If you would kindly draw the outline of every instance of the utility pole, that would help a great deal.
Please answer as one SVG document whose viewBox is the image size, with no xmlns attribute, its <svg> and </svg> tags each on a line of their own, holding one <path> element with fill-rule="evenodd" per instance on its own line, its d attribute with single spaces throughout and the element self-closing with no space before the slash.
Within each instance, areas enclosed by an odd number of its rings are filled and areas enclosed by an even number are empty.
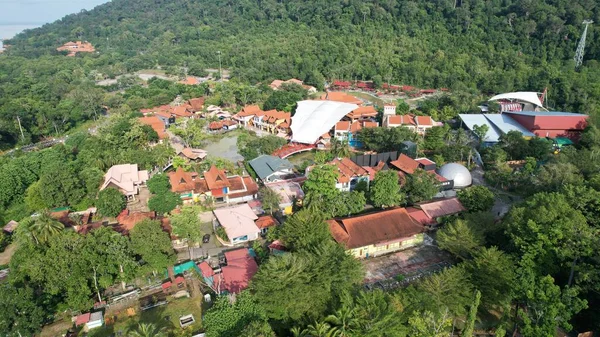
<svg viewBox="0 0 600 337">
<path fill-rule="evenodd" d="M 574 59 L 575 63 L 575 67 L 578 68 L 582 64 L 584 53 L 586 38 L 588 28 L 589 24 L 591 24 L 594 22 L 591 20 L 586 20 L 582 22 L 585 26 L 583 33 L 578 45 Z"/>
<path fill-rule="evenodd" d="M 219 78 L 222 82 L 222 72 L 221 55 L 221 51 L 219 51 L 221 50 L 217 51 L 219 60 Z"/>
</svg>

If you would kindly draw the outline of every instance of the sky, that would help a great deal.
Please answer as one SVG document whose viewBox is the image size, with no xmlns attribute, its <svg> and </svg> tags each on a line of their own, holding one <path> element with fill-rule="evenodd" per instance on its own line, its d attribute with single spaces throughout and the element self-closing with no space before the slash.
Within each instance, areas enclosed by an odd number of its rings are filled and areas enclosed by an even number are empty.
<svg viewBox="0 0 600 337">
<path fill-rule="evenodd" d="M 57 20 L 69 14 L 78 12 L 83 9 L 91 9 L 103 3 L 108 2 L 108 0 L 0 0 L 0 38 L 8 38 L 26 28 L 31 28 L 43 25 L 43 24 Z"/>
</svg>

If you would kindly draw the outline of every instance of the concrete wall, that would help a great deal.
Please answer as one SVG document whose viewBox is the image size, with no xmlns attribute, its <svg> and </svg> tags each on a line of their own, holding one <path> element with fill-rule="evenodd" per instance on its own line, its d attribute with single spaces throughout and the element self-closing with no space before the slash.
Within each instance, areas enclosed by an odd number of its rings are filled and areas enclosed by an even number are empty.
<svg viewBox="0 0 600 337">
<path fill-rule="evenodd" d="M 348 250 L 347 252 L 354 256 L 356 258 L 362 258 L 373 257 L 382 255 L 394 252 L 422 244 L 424 238 L 424 234 L 417 234 L 413 236 L 402 241 L 390 243 L 391 244 L 371 245 Z"/>
</svg>

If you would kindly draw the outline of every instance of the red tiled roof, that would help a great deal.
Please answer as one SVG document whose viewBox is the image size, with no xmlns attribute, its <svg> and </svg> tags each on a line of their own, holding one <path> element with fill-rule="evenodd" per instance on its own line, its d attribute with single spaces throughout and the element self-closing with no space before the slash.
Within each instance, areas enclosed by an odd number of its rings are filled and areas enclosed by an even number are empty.
<svg viewBox="0 0 600 337">
<path fill-rule="evenodd" d="M 186 105 L 180 105 L 182 106 L 177 106 L 173 108 L 172 113 L 178 117 L 189 117 L 193 116 L 193 113 L 189 111 L 188 106 Z"/>
<path fill-rule="evenodd" d="M 329 163 L 333 165 L 337 168 L 338 176 L 338 183 L 346 183 L 350 181 L 354 177 L 360 177 L 369 175 L 369 172 L 364 168 L 358 165 L 348 158 L 337 159 L 337 158 Z"/>
<path fill-rule="evenodd" d="M 433 126 L 434 124 L 432 118 L 429 116 L 417 116 L 415 117 L 417 125 L 422 126 Z"/>
<path fill-rule="evenodd" d="M 362 106 L 347 114 L 347 116 L 353 119 L 356 118 L 361 118 L 376 117 L 377 115 L 377 110 L 372 106 Z"/>
<path fill-rule="evenodd" d="M 465 211 L 464 207 L 456 197 L 445 199 L 435 201 L 418 204 L 417 207 L 424 211 L 427 216 L 433 219 L 438 217 L 450 215 Z"/>
<path fill-rule="evenodd" d="M 404 154 L 400 154 L 400 155 L 397 160 L 390 162 L 391 165 L 404 172 L 408 174 L 413 174 L 416 169 L 419 168 L 419 163 L 413 159 L 409 157 Z"/>
<path fill-rule="evenodd" d="M 339 130 L 344 131 L 348 131 L 350 128 L 350 121 L 340 121 L 336 123 L 335 130 L 337 131 Z"/>
<path fill-rule="evenodd" d="M 128 232 L 132 230 L 135 226 L 135 225 L 143 220 L 148 219 L 154 219 L 156 216 L 155 212 L 130 212 L 129 210 L 125 209 L 118 215 L 116 219 L 120 226 L 116 229 L 120 232 Z"/>
<path fill-rule="evenodd" d="M 379 126 L 377 122 L 374 122 L 364 121 L 362 125 L 363 128 L 375 128 Z"/>
<path fill-rule="evenodd" d="M 170 288 L 172 286 L 172 282 L 170 281 L 168 281 L 162 284 L 162 289 L 166 289 L 165 290 Z"/>
<path fill-rule="evenodd" d="M 200 83 L 196 77 L 187 77 L 187 78 L 179 82 L 179 83 L 187 85 L 196 85 Z"/>
<path fill-rule="evenodd" d="M 404 208 L 394 208 L 378 212 L 342 219 L 328 220 L 329 228 L 332 235 L 337 242 L 344 244 L 347 249 L 357 248 L 411 237 L 417 234 L 422 233 L 424 229 L 422 225 L 409 216 L 408 211 Z"/>
<path fill-rule="evenodd" d="M 180 193 L 192 191 L 196 188 L 196 180 L 198 176 L 198 173 L 192 172 L 185 172 L 183 168 L 179 167 L 175 172 L 168 173 L 171 186 L 171 191 L 176 193 Z"/>
<path fill-rule="evenodd" d="M 360 105 L 364 102 L 354 96 L 351 95 L 344 92 L 327 92 L 320 97 L 321 100 L 325 100 L 341 102 L 350 103 Z"/>
<path fill-rule="evenodd" d="M 248 105 L 250 106 L 246 106 L 236 115 L 239 117 L 244 117 L 249 116 L 256 115 L 260 113 L 262 116 L 262 112 L 263 112 L 258 105 Z"/>
<path fill-rule="evenodd" d="M 260 229 L 266 228 L 278 225 L 278 221 L 272 216 L 270 215 L 266 215 L 264 216 L 260 216 L 255 222 L 256 226 Z"/>
<path fill-rule="evenodd" d="M 204 177 L 208 186 L 209 190 L 220 189 L 225 187 L 229 187 L 231 185 L 224 171 L 219 169 L 214 165 L 212 165 L 209 170 L 204 173 Z"/>
<path fill-rule="evenodd" d="M 200 111 L 203 107 L 205 99 L 204 97 L 201 97 L 197 98 L 193 98 L 189 100 L 188 99 L 188 104 L 191 106 L 192 110 L 196 111 Z"/>
<path fill-rule="evenodd" d="M 268 247 L 268 248 L 276 250 L 282 251 L 286 250 L 286 248 L 282 243 L 282 242 L 278 240 L 274 240 Z"/>
<path fill-rule="evenodd" d="M 163 139 L 167 137 L 167 133 L 165 131 L 165 124 L 158 117 L 154 116 L 144 116 L 137 119 L 143 124 L 148 125 L 154 130 L 155 130 L 158 135 L 159 139 Z"/>
<path fill-rule="evenodd" d="M 229 197 L 232 198 L 236 198 L 253 195 L 257 193 L 258 193 L 258 186 L 252 177 L 248 176 L 243 176 L 245 177 L 242 177 L 244 183 L 246 187 L 246 191 L 237 192 L 233 191 L 235 193 L 229 193 Z"/>
<path fill-rule="evenodd" d="M 175 279 L 175 284 L 185 283 L 183 282 L 185 282 L 185 278 L 182 276 L 177 276 Z"/>
<path fill-rule="evenodd" d="M 204 261 L 197 265 L 201 272 L 204 277 L 211 277 L 214 275 L 214 271 L 206 261 Z"/>
<path fill-rule="evenodd" d="M 75 323 L 76 326 L 79 326 L 88 323 L 90 319 L 91 313 L 88 312 L 77 316 Z"/>
<path fill-rule="evenodd" d="M 222 284 L 222 288 L 226 290 L 230 293 L 238 293 L 247 288 L 250 280 L 256 273 L 258 269 L 258 266 L 254 258 L 250 256 L 247 248 L 243 248 L 232 251 L 225 252 L 225 257 L 228 265 L 221 267 L 223 280 Z"/>
<path fill-rule="evenodd" d="M 411 207 L 406 208 L 406 209 L 408 213 L 414 220 L 423 225 L 431 225 L 436 223 L 435 219 L 430 218 L 425 212 L 419 209 Z"/>
<path fill-rule="evenodd" d="M 349 81 L 347 81 L 335 80 L 333 83 L 334 86 L 343 87 L 349 87 L 351 86 L 351 82 Z"/>
<path fill-rule="evenodd" d="M 218 130 L 223 128 L 223 124 L 222 122 L 218 122 L 214 121 L 216 122 L 211 122 L 209 125 L 209 129 L 212 130 Z"/>
</svg>

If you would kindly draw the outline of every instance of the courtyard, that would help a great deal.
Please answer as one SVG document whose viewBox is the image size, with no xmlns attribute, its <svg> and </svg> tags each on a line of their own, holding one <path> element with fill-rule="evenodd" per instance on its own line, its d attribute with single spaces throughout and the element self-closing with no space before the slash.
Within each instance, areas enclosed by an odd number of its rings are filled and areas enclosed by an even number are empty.
<svg viewBox="0 0 600 337">
<path fill-rule="evenodd" d="M 453 259 L 449 254 L 430 244 L 425 245 L 397 252 L 387 255 L 366 259 L 361 261 L 365 272 L 365 277 L 364 281 L 365 287 L 369 289 L 375 287 L 386 289 L 402 286 L 421 278 L 451 266 L 453 263 Z"/>
</svg>

